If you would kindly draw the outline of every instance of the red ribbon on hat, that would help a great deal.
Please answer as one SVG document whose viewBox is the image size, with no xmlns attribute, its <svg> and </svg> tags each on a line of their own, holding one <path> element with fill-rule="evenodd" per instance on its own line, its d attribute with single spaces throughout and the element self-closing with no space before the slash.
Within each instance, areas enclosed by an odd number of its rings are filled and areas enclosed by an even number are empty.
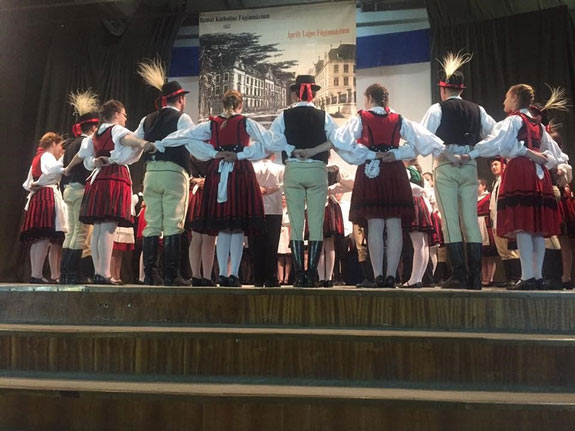
<svg viewBox="0 0 575 431">
<path fill-rule="evenodd" d="M 72 128 L 72 132 L 74 136 L 74 137 L 78 137 L 82 135 L 82 133 L 81 126 L 85 124 L 91 123 L 95 124 L 99 123 L 99 119 L 97 118 L 92 118 L 80 122 L 73 125 Z"/>
<path fill-rule="evenodd" d="M 299 98 L 302 100 L 304 100 L 303 95 L 304 90 L 308 89 L 307 90 L 307 97 L 309 98 L 305 99 L 305 101 L 309 101 L 311 100 L 313 96 L 312 89 L 312 84 L 310 83 L 303 83 L 305 84 L 300 84 Z"/>
<path fill-rule="evenodd" d="M 183 93 L 187 93 L 186 92 L 183 88 L 164 96 L 159 96 L 155 101 L 155 106 L 157 110 L 166 106 L 167 106 L 167 99 L 178 95 Z M 159 108 L 158 103 L 160 101 L 161 101 L 161 105 Z"/>
</svg>

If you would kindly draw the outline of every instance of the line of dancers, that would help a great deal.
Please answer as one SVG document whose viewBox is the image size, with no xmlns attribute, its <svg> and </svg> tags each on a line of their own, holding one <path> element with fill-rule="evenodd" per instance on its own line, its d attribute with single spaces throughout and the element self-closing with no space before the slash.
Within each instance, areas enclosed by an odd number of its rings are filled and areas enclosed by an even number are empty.
<svg viewBox="0 0 575 431">
<path fill-rule="evenodd" d="M 465 86 L 461 66 L 472 59 L 470 54 L 448 54 L 442 61 L 444 75 L 439 83 L 441 102 L 431 106 L 419 124 L 390 109 L 390 93 L 380 84 L 371 84 L 364 93 L 364 109 L 339 128 L 329 114 L 312 104 L 319 87 L 311 75 L 299 75 L 290 88 L 296 103 L 279 114 L 268 129 L 242 114 L 243 96 L 235 89 L 222 95 L 222 113 L 196 125 L 184 111 L 187 91 L 176 81 L 166 82 L 165 69 L 159 61 L 143 62 L 137 70 L 147 84 L 158 90 L 157 110 L 143 118 L 134 133 L 125 127 L 128 114 L 123 103 L 112 99 L 97 107 L 97 96 L 90 91 L 71 94 L 70 99 L 78 118 L 73 130 L 75 139 L 67 143 L 63 158 L 62 137 L 51 131 L 42 137 L 24 186 L 29 193 L 21 239 L 30 243 L 31 283 L 46 283 L 41 273 L 45 258 L 49 252 L 53 278 L 64 284 L 79 283 L 78 264 L 91 225 L 90 247 L 96 284 L 112 284 L 111 266 L 116 228 L 133 226 L 135 216 L 129 166 L 144 157 L 146 169 L 143 185 L 143 268 L 145 285 L 190 285 L 181 275 L 182 235 L 187 226 L 192 230 L 191 259 L 194 285 L 213 285 L 211 270 L 215 246 L 219 271 L 218 286 L 241 287 L 239 275 L 245 237 L 249 237 L 256 261 L 255 283 L 259 286 L 277 287 L 276 264 L 268 255 L 276 256 L 282 221 L 281 193 L 283 189 L 290 225 L 289 240 L 294 276 L 293 287 L 317 287 L 325 284 L 325 270 L 320 280 L 318 266 L 335 245 L 324 240 L 326 224 L 341 222 L 330 217 L 330 177 L 327 166 L 332 149 L 347 163 L 358 165 L 354 181 L 350 181 L 349 219 L 365 236 L 374 279 L 363 287 L 396 288 L 405 228 L 409 231 L 414 250 L 412 276 L 402 287 L 419 288 L 429 259 L 429 243 L 441 235 L 451 269 L 451 276 L 441 284 L 443 288 L 480 290 L 488 269 L 482 268 L 485 233 L 488 227 L 504 249 L 508 239 L 516 241 L 518 251 L 506 260 L 520 259 L 521 275 L 511 290 L 547 289 L 542 273 L 546 237 L 561 235 L 561 215 L 572 210 L 565 187 L 572 180 L 568 158 L 544 124 L 550 109 L 568 109 L 562 93 L 556 89 L 546 105 L 534 105 L 534 89 L 525 83 L 510 86 L 503 103 L 507 118 L 497 124 L 482 107 L 461 97 Z M 494 158 L 507 165 L 487 206 L 491 217 L 487 224 L 478 222 L 478 183 L 476 161 L 478 157 Z M 422 174 L 407 162 L 431 154 L 433 158 L 434 200 L 440 215 L 426 202 Z M 559 206 L 552 184 L 562 187 L 566 198 Z M 274 163 L 272 154 L 281 153 L 285 169 Z M 161 247 L 164 263 L 158 265 Z M 63 197 L 58 186 L 65 182 Z"/>
</svg>

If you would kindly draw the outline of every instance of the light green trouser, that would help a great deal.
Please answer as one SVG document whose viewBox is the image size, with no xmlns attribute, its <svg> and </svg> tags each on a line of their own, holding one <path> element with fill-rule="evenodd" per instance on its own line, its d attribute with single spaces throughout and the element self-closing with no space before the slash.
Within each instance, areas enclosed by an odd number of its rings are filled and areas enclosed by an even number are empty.
<svg viewBox="0 0 575 431">
<path fill-rule="evenodd" d="M 307 203 L 307 215 L 310 241 L 323 241 L 323 226 L 328 187 L 326 165 L 321 162 L 289 162 L 286 165 L 284 176 L 284 187 L 290 224 L 290 240 L 304 240 L 304 223 L 306 203 Z"/>
<path fill-rule="evenodd" d="M 143 231 L 143 237 L 160 236 L 162 232 L 166 236 L 181 234 L 184 230 L 185 220 L 188 206 L 189 188 L 189 175 L 183 168 L 172 162 L 164 161 L 147 162 L 143 193 L 146 206 L 145 216 L 146 226 Z"/>
<path fill-rule="evenodd" d="M 80 222 L 79 219 L 80 209 L 84 193 L 84 186 L 79 183 L 73 183 L 65 186 L 63 198 L 67 206 L 68 218 L 68 231 L 65 235 L 65 239 L 62 247 L 65 248 L 77 250 L 83 250 L 86 245 L 86 241 L 88 233 L 92 226 Z"/>
<path fill-rule="evenodd" d="M 434 170 L 436 200 L 442 217 L 442 229 L 446 243 L 455 243 L 464 241 L 481 244 L 482 240 L 478 224 L 477 209 L 478 183 L 476 161 L 471 161 L 458 168 L 446 162 L 437 166 Z"/>
</svg>

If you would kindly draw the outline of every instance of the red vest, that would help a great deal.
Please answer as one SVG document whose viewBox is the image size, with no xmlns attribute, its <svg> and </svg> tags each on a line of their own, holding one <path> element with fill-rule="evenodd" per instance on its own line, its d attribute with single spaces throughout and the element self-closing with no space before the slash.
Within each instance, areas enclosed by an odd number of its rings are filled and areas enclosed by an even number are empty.
<svg viewBox="0 0 575 431">
<path fill-rule="evenodd" d="M 523 124 L 517 135 L 517 139 L 524 142 L 527 147 L 532 150 L 539 151 L 542 137 L 543 131 L 541 124 L 536 120 L 520 112 L 517 112 L 512 115 L 518 115 L 523 120 Z"/>
<path fill-rule="evenodd" d="M 241 115 L 236 115 L 227 119 L 221 116 L 214 117 L 210 117 L 211 125 L 211 135 L 210 144 L 217 149 L 223 149 L 227 151 L 231 151 L 240 152 L 245 147 L 249 145 L 250 138 L 246 130 L 246 118 Z"/>
<path fill-rule="evenodd" d="M 389 108 L 385 108 L 387 113 L 382 115 L 369 111 L 359 111 L 362 121 L 362 134 L 360 143 L 375 151 L 395 148 L 399 146 L 401 122 L 402 118 L 400 114 L 390 112 Z"/>
<path fill-rule="evenodd" d="M 97 133 L 93 135 L 93 145 L 96 158 L 97 157 L 104 156 L 108 157 L 114 149 L 114 143 L 112 139 L 112 130 L 114 126 L 110 126 L 103 133 L 99 134 Z"/>
<path fill-rule="evenodd" d="M 41 148 L 38 148 L 35 156 L 32 162 L 32 174 L 34 181 L 37 181 L 40 177 L 42 173 L 41 168 L 41 158 L 44 153 L 45 153 L 45 149 Z"/>
</svg>

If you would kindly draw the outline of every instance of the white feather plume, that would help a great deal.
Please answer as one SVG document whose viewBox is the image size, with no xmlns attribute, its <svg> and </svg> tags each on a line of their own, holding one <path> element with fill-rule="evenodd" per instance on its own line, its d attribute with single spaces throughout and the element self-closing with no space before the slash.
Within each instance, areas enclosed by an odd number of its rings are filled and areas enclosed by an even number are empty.
<svg viewBox="0 0 575 431">
<path fill-rule="evenodd" d="M 566 96 L 566 89 L 559 87 L 552 87 L 548 84 L 544 84 L 551 90 L 551 94 L 548 100 L 542 109 L 544 111 L 549 110 L 553 110 L 568 111 L 569 109 L 568 100 Z"/>
<path fill-rule="evenodd" d="M 68 102 L 73 106 L 75 115 L 81 116 L 93 112 L 97 112 L 99 108 L 98 96 L 90 89 L 83 92 L 78 91 L 69 93 L 68 98 Z"/>
<path fill-rule="evenodd" d="M 165 68 L 160 59 L 156 59 L 154 60 L 150 60 L 144 61 L 138 64 L 138 68 L 137 72 L 144 80 L 148 85 L 156 88 L 161 91 L 162 87 L 165 83 L 166 73 Z"/>
<path fill-rule="evenodd" d="M 473 54 L 469 53 L 463 53 L 460 51 L 456 54 L 449 52 L 444 56 L 443 60 L 437 60 L 445 71 L 446 79 L 447 79 L 456 71 L 463 65 L 469 62 L 472 58 Z"/>
</svg>

